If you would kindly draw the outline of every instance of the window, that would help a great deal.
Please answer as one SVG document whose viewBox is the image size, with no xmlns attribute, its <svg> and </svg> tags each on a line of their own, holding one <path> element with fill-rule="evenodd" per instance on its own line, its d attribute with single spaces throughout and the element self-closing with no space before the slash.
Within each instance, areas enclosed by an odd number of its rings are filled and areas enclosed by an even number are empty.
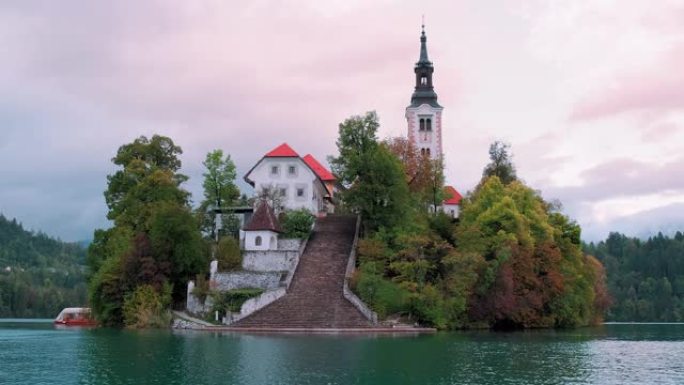
<svg viewBox="0 0 684 385">
<path fill-rule="evenodd" d="M 427 78 L 426 76 L 422 76 L 420 80 L 420 84 L 423 85 L 427 85 Z"/>
<path fill-rule="evenodd" d="M 278 191 L 279 191 L 279 195 L 282 197 L 286 197 L 287 195 L 287 188 L 285 187 L 280 187 Z"/>
<path fill-rule="evenodd" d="M 431 152 L 429 148 L 427 148 L 426 151 L 426 155 L 429 156 L 431 155 Z"/>
<path fill-rule="evenodd" d="M 431 123 L 431 119 L 426 119 L 426 129 L 427 131 L 431 131 L 432 129 Z"/>
<path fill-rule="evenodd" d="M 261 246 L 262 244 L 262 237 L 260 236 L 256 236 L 255 240 L 254 243 L 255 241 L 255 246 Z"/>
<path fill-rule="evenodd" d="M 275 165 L 276 166 L 271 166 L 271 175 L 278 175 L 279 173 L 279 166 Z"/>
<path fill-rule="evenodd" d="M 450 209 L 451 215 L 454 219 L 456 215 L 455 214 L 455 210 L 452 209 L 451 211 Z"/>
<path fill-rule="evenodd" d="M 298 187 L 296 190 L 296 195 L 298 198 L 302 198 L 304 197 L 305 189 L 302 187 Z"/>
<path fill-rule="evenodd" d="M 296 175 L 296 170 L 297 172 L 296 166 L 290 165 L 288 168 L 288 173 L 291 177 L 292 176 Z"/>
<path fill-rule="evenodd" d="M 421 118 L 419 122 L 419 130 L 421 131 L 425 130 L 425 119 L 423 119 Z"/>
</svg>

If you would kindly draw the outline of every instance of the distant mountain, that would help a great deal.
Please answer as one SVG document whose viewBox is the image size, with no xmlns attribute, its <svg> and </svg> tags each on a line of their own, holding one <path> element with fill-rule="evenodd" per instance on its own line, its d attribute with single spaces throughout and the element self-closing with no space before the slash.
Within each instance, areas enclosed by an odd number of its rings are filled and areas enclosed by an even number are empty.
<svg viewBox="0 0 684 385">
<path fill-rule="evenodd" d="M 0 317 L 53 317 L 64 307 L 85 305 L 86 299 L 85 266 L 86 249 L 77 243 L 66 243 L 48 236 L 41 232 L 36 233 L 27 230 L 15 219 L 9 220 L 0 213 Z"/>
</svg>

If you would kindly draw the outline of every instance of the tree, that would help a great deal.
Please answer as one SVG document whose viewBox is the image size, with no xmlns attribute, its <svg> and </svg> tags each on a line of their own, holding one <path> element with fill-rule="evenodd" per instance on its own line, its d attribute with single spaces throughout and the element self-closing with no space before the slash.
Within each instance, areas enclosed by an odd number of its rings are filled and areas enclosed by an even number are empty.
<svg viewBox="0 0 684 385">
<path fill-rule="evenodd" d="M 379 126 L 375 112 L 369 112 L 364 116 L 353 116 L 339 125 L 339 137 L 337 141 L 339 156 L 330 160 L 333 169 L 348 188 L 342 195 L 344 203 L 353 210 L 361 214 L 368 231 L 373 231 L 383 227 L 391 228 L 398 225 L 405 221 L 411 211 L 411 200 L 405 174 L 400 161 L 386 146 L 377 142 L 376 134 Z"/>
<path fill-rule="evenodd" d="M 203 229 L 208 232 L 212 239 L 217 239 L 217 229 L 216 220 L 217 210 L 221 210 L 233 205 L 240 196 L 240 192 L 235 183 L 236 173 L 236 166 L 228 153 L 224 158 L 222 150 L 218 149 L 208 153 L 203 164 L 207 170 L 203 173 L 204 179 L 203 183 L 204 195 L 204 200 L 200 206 L 199 212 L 204 216 L 203 221 Z M 232 219 L 229 215 L 221 216 L 223 230 L 232 225 Z"/>
<path fill-rule="evenodd" d="M 349 186 L 358 178 L 367 179 L 367 167 L 374 153 L 378 146 L 377 137 L 377 132 L 379 125 L 377 114 L 372 110 L 363 116 L 352 116 L 339 125 L 339 135 L 336 142 L 340 156 L 330 158 L 331 168 L 345 186 Z"/>
<path fill-rule="evenodd" d="M 409 189 L 411 193 L 419 202 L 423 207 L 428 206 L 439 207 L 444 199 L 444 186 L 443 163 L 441 159 L 431 159 L 429 155 L 420 153 L 415 145 L 410 141 L 402 137 L 388 138 L 382 143 L 401 161 Z"/>
<path fill-rule="evenodd" d="M 103 324 L 120 325 L 127 319 L 139 319 L 128 314 L 124 317 L 124 302 L 141 291 L 137 289 L 146 285 L 156 290 L 161 295 L 168 291 L 172 293 L 172 299 L 178 302 L 184 297 L 186 281 L 207 267 L 207 253 L 202 242 L 199 226 L 192 214 L 189 204 L 189 193 L 180 186 L 188 178 L 179 172 L 181 163 L 177 156 L 183 152 L 170 138 L 156 135 L 149 139 L 142 136 L 131 143 L 121 146 L 112 161 L 121 168 L 108 177 L 108 186 L 105 196 L 109 209 L 108 218 L 114 222 L 114 227 L 107 230 L 96 230 L 94 244 L 90 247 L 88 259 L 91 275 L 89 285 L 89 295 L 94 314 Z M 128 310 L 137 308 L 128 306 Z"/>
<path fill-rule="evenodd" d="M 485 168 L 483 172 L 483 179 L 493 176 L 497 176 L 502 183 L 509 184 L 517 179 L 515 168 L 511 160 L 512 156 L 509 154 L 510 146 L 511 145 L 500 141 L 496 141 L 491 144 L 489 149 L 490 163 Z"/>
</svg>

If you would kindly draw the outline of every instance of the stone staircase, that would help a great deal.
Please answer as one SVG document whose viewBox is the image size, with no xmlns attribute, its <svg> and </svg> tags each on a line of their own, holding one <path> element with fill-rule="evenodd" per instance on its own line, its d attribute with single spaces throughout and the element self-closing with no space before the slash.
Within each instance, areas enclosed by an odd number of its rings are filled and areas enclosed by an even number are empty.
<svg viewBox="0 0 684 385">
<path fill-rule="evenodd" d="M 346 267 L 355 234 L 356 217 L 347 215 L 332 215 L 317 219 L 315 230 L 311 237 L 301 258 L 290 287 L 286 295 L 251 315 L 230 326 L 238 328 L 291 329 L 326 329 L 371 328 L 371 324 L 343 295 L 343 285 Z"/>
</svg>

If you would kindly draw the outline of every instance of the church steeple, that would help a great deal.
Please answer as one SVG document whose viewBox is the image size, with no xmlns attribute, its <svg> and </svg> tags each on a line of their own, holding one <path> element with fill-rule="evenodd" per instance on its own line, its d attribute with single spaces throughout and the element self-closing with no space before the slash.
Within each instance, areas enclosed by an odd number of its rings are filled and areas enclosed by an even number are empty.
<svg viewBox="0 0 684 385">
<path fill-rule="evenodd" d="M 440 107 L 437 101 L 437 95 L 434 91 L 432 77 L 434 70 L 433 63 L 429 60 L 426 43 L 427 38 L 425 32 L 425 26 L 423 23 L 420 39 L 421 43 L 419 60 L 415 65 L 414 70 L 416 77 L 416 83 L 414 92 L 411 99 L 411 106 L 417 107 L 422 104 L 428 104 L 434 107 Z"/>
<path fill-rule="evenodd" d="M 426 40 L 427 40 L 425 32 L 425 26 L 424 24 L 420 26 L 422 27 L 420 42 L 421 40 L 421 45 L 420 56 L 419 60 L 417 63 L 417 65 L 425 64 L 426 65 L 432 66 L 432 63 L 429 61 L 428 56 L 426 44 Z"/>
<path fill-rule="evenodd" d="M 443 108 L 437 103 L 437 96 L 433 87 L 433 77 L 434 67 L 428 56 L 427 45 L 427 39 L 423 22 L 420 40 L 421 44 L 419 60 L 415 64 L 414 68 L 415 76 L 415 88 L 411 98 L 411 103 L 406 109 L 406 115 L 408 130 L 408 140 L 415 145 L 422 155 L 426 155 L 432 159 L 442 159 L 442 114 Z"/>
</svg>

